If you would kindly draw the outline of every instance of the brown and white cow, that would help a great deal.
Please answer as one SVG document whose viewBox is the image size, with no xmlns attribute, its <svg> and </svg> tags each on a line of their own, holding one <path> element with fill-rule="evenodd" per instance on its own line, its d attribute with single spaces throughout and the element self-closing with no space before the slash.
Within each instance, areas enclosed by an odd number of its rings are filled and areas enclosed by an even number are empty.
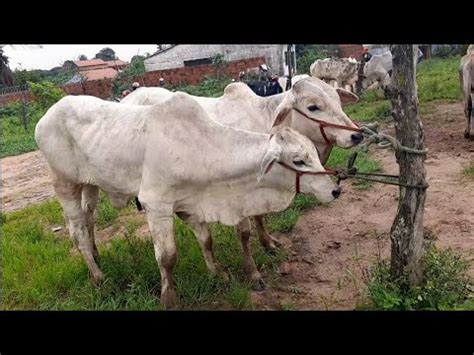
<svg viewBox="0 0 474 355">
<path fill-rule="evenodd" d="M 353 58 L 327 58 L 322 60 L 316 60 L 310 67 L 310 72 L 311 76 L 318 78 L 333 85 L 333 87 L 335 82 L 339 88 L 343 88 L 350 91 L 355 91 L 354 86 L 359 77 L 358 72 L 360 63 L 359 63 Z"/>
</svg>

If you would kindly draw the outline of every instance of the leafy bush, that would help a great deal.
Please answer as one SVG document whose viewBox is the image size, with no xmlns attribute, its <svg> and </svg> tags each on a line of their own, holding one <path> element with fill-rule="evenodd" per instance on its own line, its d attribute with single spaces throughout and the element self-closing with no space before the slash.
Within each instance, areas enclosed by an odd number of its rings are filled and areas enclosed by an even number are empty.
<svg viewBox="0 0 474 355">
<path fill-rule="evenodd" d="M 468 44 L 464 45 L 441 45 L 435 48 L 433 52 L 433 56 L 435 57 L 444 58 L 448 58 L 454 56 L 462 55 L 466 54 L 466 49 L 467 51 Z"/>
<path fill-rule="evenodd" d="M 123 91 L 130 88 L 132 84 L 137 78 L 145 73 L 144 57 L 138 56 L 134 56 L 129 66 L 119 73 L 112 81 L 112 91 L 114 96 L 120 97 Z"/>
<path fill-rule="evenodd" d="M 226 86 L 233 82 L 229 78 L 223 77 L 218 79 L 206 77 L 198 86 L 190 86 L 192 85 L 186 86 L 176 87 L 173 89 L 180 91 L 186 92 L 192 95 L 199 96 L 214 97 L 218 97 L 222 95 Z"/>
<path fill-rule="evenodd" d="M 29 82 L 31 92 L 36 99 L 36 101 L 39 107 L 46 110 L 58 101 L 63 97 L 67 95 L 66 92 L 51 82 L 47 81 L 40 82 L 42 83 L 37 83 Z"/>
<path fill-rule="evenodd" d="M 467 299 L 470 293 L 468 288 L 469 282 L 466 272 L 469 264 L 450 250 L 439 250 L 430 245 L 424 258 L 424 276 L 423 285 L 416 287 L 410 287 L 407 275 L 395 279 L 391 274 L 388 262 L 379 262 L 372 271 L 372 275 L 368 285 L 369 296 L 373 304 L 372 308 L 390 310 L 438 310 L 449 309 L 462 306 Z"/>
</svg>

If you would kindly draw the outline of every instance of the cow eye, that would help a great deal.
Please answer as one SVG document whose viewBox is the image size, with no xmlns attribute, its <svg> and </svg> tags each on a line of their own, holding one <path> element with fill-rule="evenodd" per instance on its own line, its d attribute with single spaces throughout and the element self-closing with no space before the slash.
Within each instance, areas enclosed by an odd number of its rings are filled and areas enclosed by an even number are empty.
<svg viewBox="0 0 474 355">
<path fill-rule="evenodd" d="M 308 110 L 312 112 L 314 112 L 320 110 L 318 106 L 316 105 L 311 105 L 307 107 Z"/>
<path fill-rule="evenodd" d="M 299 166 L 304 166 L 306 165 L 304 161 L 302 160 L 294 160 L 293 163 L 294 165 Z"/>
</svg>

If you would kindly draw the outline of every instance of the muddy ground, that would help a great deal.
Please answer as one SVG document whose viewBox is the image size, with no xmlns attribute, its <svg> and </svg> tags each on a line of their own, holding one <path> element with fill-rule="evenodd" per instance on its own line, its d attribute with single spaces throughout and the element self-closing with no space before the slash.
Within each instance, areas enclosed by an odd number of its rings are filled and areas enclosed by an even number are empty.
<svg viewBox="0 0 474 355">
<path fill-rule="evenodd" d="M 398 205 L 398 187 L 378 184 L 367 190 L 359 190 L 352 187 L 350 182 L 343 181 L 344 192 L 340 198 L 326 207 L 317 207 L 303 214 L 292 231 L 283 235 L 275 235 L 284 243 L 289 253 L 289 261 L 282 265 L 280 275 L 265 291 L 252 293 L 252 299 L 258 309 L 279 309 L 283 308 L 332 310 L 353 309 L 365 299 L 364 281 L 369 273 L 368 267 L 380 257 L 388 257 L 390 248 L 389 233 Z M 474 142 L 463 139 L 464 119 L 461 103 L 438 104 L 433 110 L 422 117 L 425 134 L 425 145 L 430 150 L 426 161 L 427 179 L 430 185 L 426 202 L 425 221 L 426 235 L 434 240 L 437 246 L 457 250 L 469 259 L 474 261 L 474 180 L 463 177 L 462 170 L 474 160 Z M 44 161 L 39 151 L 2 159 L 2 185 L 3 213 L 24 208 L 28 205 L 46 200 L 54 195 Z M 398 168 L 392 151 L 371 148 L 374 157 L 379 160 L 385 172 L 397 174 Z M 393 128 L 388 123 L 382 131 L 393 134 Z M 474 263 L 471 263 L 470 273 L 474 278 Z"/>
</svg>

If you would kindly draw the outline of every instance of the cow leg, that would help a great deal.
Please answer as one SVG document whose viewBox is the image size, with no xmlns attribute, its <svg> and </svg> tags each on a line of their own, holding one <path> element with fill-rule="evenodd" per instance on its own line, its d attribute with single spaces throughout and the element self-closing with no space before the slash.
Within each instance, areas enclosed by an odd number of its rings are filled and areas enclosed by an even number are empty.
<svg viewBox="0 0 474 355">
<path fill-rule="evenodd" d="M 97 186 L 89 185 L 84 185 L 82 191 L 82 208 L 84 212 L 86 225 L 88 232 L 89 239 L 92 246 L 92 250 L 93 256 L 96 262 L 98 262 L 99 254 L 95 242 L 95 212 L 99 198 L 99 190 Z"/>
<path fill-rule="evenodd" d="M 173 229 L 173 217 L 172 213 L 168 213 L 164 214 L 155 209 L 151 209 L 145 206 L 145 210 L 147 214 L 150 231 L 152 235 L 154 245 L 155 255 L 157 261 L 160 269 L 161 283 L 161 295 L 160 302 L 168 309 L 174 307 L 177 301 L 176 292 L 174 286 L 172 273 L 177 257 L 177 252 Z"/>
<path fill-rule="evenodd" d="M 237 231 L 240 240 L 243 253 L 244 270 L 247 276 L 251 280 L 253 289 L 257 291 L 261 291 L 265 288 L 265 284 L 260 273 L 257 268 L 251 253 L 250 244 L 249 245 L 250 237 L 250 224 L 247 218 L 236 226 Z"/>
<path fill-rule="evenodd" d="M 59 201 L 67 217 L 69 224 L 69 232 L 76 245 L 83 256 L 85 261 L 92 276 L 94 282 L 97 283 L 103 279 L 103 274 L 96 262 L 94 258 L 94 248 L 93 248 L 86 223 L 86 217 L 81 205 L 81 201 L 82 185 L 78 185 L 62 181 L 57 180 L 53 182 L 53 186 Z"/>
<path fill-rule="evenodd" d="M 261 216 L 255 216 L 254 218 L 258 237 L 261 244 L 267 251 L 275 251 L 281 244 L 279 241 L 269 234 L 265 228 L 263 221 L 263 216 L 259 215 Z"/>
<path fill-rule="evenodd" d="M 206 265 L 210 272 L 212 276 L 219 275 L 226 281 L 230 280 L 226 272 L 225 273 L 217 262 L 213 250 L 213 243 L 211 235 L 207 224 L 203 223 L 199 223 L 190 223 L 193 229 L 201 247 Z"/>
<path fill-rule="evenodd" d="M 466 126 L 465 137 L 468 138 L 474 138 L 474 112 L 473 114 L 474 108 L 473 106 L 474 104 L 473 100 L 474 94 L 471 94 L 468 100 L 468 102 L 466 116 L 467 125 Z"/>
</svg>

